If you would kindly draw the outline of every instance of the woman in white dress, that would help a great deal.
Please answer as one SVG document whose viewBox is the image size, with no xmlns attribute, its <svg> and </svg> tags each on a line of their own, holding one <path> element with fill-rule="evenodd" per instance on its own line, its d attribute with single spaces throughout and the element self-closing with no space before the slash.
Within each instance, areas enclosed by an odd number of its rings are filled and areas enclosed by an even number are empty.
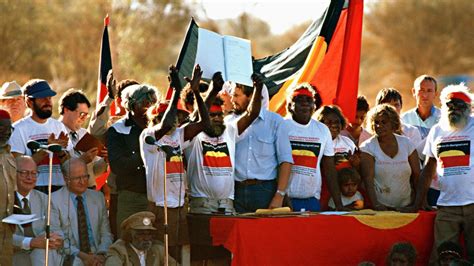
<svg viewBox="0 0 474 266">
<path fill-rule="evenodd" d="M 362 143 L 360 147 L 361 151 L 361 174 L 366 186 L 367 192 L 374 209 L 379 210 L 396 209 L 410 205 L 413 201 L 414 191 L 420 172 L 419 160 L 415 147 L 407 137 L 402 136 L 400 119 L 398 114 L 392 106 L 385 104 L 374 107 L 368 114 L 368 124 L 374 136 Z"/>
</svg>

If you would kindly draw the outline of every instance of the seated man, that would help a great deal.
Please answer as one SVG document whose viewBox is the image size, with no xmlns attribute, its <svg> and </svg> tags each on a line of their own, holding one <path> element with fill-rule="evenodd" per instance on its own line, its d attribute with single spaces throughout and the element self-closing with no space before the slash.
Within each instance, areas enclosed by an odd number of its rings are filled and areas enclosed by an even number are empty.
<svg viewBox="0 0 474 266">
<path fill-rule="evenodd" d="M 59 232 L 62 236 L 65 242 L 63 248 L 64 253 L 68 255 L 65 259 L 75 265 L 103 265 L 105 261 L 105 255 L 112 241 L 104 196 L 99 192 L 87 188 L 89 177 L 86 163 L 78 158 L 71 158 L 61 166 L 66 186 L 52 194 L 51 227 L 51 232 Z"/>
<path fill-rule="evenodd" d="M 41 219 L 31 223 L 17 226 L 13 238 L 13 244 L 16 248 L 13 258 L 13 265 L 45 265 L 45 248 L 46 244 L 45 229 L 47 206 L 47 197 L 45 194 L 33 189 L 35 188 L 37 179 L 37 165 L 31 157 L 27 156 L 20 156 L 16 158 L 17 172 L 17 190 L 15 193 L 15 200 L 14 213 L 21 214 L 34 214 Z M 51 233 L 49 245 L 50 250 L 49 255 L 49 265 L 58 265 L 60 258 L 56 250 L 61 247 L 63 242 L 61 236 L 56 233 Z"/>
<path fill-rule="evenodd" d="M 132 215 L 122 222 L 121 227 L 122 237 L 110 246 L 105 265 L 115 266 L 116 265 L 164 265 L 165 252 L 163 246 L 157 242 L 153 241 L 154 231 L 158 230 L 153 225 L 155 219 L 155 215 L 147 211 L 139 212 Z M 169 257 L 169 265 L 177 265 L 176 261 L 171 257 Z"/>
</svg>

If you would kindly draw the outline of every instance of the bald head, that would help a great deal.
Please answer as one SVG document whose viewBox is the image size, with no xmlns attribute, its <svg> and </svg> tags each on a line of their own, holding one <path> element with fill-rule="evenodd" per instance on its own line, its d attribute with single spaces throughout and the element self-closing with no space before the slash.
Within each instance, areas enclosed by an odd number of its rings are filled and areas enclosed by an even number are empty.
<svg viewBox="0 0 474 266">
<path fill-rule="evenodd" d="M 88 186 L 88 179 L 89 177 L 86 163 L 82 159 L 78 158 L 71 158 L 65 162 L 61 165 L 61 169 L 66 183 L 66 185 L 69 191 L 77 195 L 79 195 L 83 193 L 87 190 Z"/>
<path fill-rule="evenodd" d="M 37 176 L 37 166 L 34 160 L 29 156 L 16 156 L 17 174 L 17 190 L 21 195 L 25 196 L 36 186 Z"/>
</svg>

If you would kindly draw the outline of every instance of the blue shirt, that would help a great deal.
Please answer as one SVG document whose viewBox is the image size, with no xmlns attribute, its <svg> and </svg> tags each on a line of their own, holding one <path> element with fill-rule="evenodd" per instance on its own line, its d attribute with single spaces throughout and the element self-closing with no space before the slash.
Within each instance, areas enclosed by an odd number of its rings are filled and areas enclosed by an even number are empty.
<svg viewBox="0 0 474 266">
<path fill-rule="evenodd" d="M 406 124 L 408 124 L 416 127 L 419 131 L 423 140 L 424 139 L 426 138 L 431 128 L 436 124 L 437 124 L 441 116 L 440 109 L 434 106 L 432 106 L 431 110 L 431 114 L 426 120 L 422 120 L 419 115 L 417 111 L 417 108 L 414 108 L 406 112 L 401 116 L 401 120 Z"/>
<path fill-rule="evenodd" d="M 93 247 L 95 246 L 95 242 L 93 237 L 93 233 L 90 220 L 89 217 L 89 213 L 87 205 L 87 200 L 86 193 L 84 193 L 80 196 L 82 196 L 82 200 L 85 211 L 86 217 L 87 226 L 88 232 L 89 242 L 91 247 Z M 76 197 L 79 196 L 73 193 L 70 193 L 71 198 L 75 208 L 77 212 L 77 206 L 78 202 Z M 76 255 L 78 254 L 73 254 Z"/>
<path fill-rule="evenodd" d="M 262 109 L 259 115 L 247 129 L 239 137 L 236 144 L 235 161 L 235 181 L 243 181 L 249 179 L 268 180 L 272 180 L 277 178 L 278 167 L 281 163 L 286 162 L 293 163 L 291 146 L 289 141 L 287 128 L 282 117 L 275 113 Z"/>
</svg>

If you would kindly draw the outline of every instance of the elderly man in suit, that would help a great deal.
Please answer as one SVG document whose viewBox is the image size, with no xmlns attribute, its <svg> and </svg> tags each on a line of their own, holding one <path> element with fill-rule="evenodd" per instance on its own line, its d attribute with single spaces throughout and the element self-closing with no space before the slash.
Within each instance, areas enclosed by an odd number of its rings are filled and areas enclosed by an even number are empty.
<svg viewBox="0 0 474 266">
<path fill-rule="evenodd" d="M 66 255 L 66 262 L 75 265 L 103 265 L 105 261 L 105 256 L 108 249 L 112 242 L 112 237 L 108 220 L 104 197 L 102 193 L 87 188 L 89 177 L 86 163 L 79 158 L 71 158 L 61 166 L 66 186 L 52 194 L 51 228 L 53 232 L 59 232 L 63 235 L 64 241 L 63 251 Z"/>
<path fill-rule="evenodd" d="M 17 172 L 17 189 L 15 193 L 15 198 L 14 213 L 19 214 L 34 214 L 40 219 L 28 224 L 17 226 L 13 238 L 13 244 L 16 248 L 13 258 L 13 265 L 45 265 L 45 248 L 46 244 L 45 231 L 45 219 L 47 208 L 47 197 L 44 193 L 34 190 L 37 178 L 37 166 L 34 160 L 28 156 L 20 156 L 16 158 Z M 58 265 L 60 258 L 56 250 L 61 247 L 63 242 L 61 236 L 55 232 L 50 235 L 49 249 L 50 247 L 49 258 L 49 265 Z"/>
</svg>

